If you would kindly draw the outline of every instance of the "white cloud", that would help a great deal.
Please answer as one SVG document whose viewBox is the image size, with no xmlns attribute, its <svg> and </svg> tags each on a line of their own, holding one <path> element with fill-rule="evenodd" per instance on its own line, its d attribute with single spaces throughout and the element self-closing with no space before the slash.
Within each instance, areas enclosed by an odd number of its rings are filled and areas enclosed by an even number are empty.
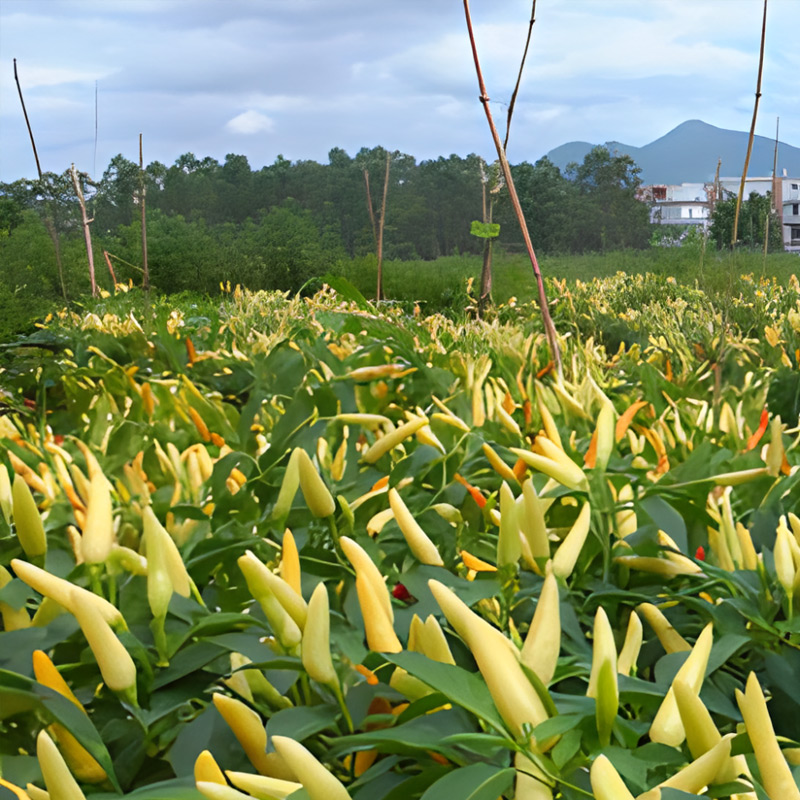
<svg viewBox="0 0 800 800">
<path fill-rule="evenodd" d="M 238 115 L 227 122 L 225 126 L 226 130 L 238 134 L 250 135 L 260 133 L 271 132 L 274 128 L 274 121 L 267 116 L 257 111 L 251 109 Z"/>
</svg>

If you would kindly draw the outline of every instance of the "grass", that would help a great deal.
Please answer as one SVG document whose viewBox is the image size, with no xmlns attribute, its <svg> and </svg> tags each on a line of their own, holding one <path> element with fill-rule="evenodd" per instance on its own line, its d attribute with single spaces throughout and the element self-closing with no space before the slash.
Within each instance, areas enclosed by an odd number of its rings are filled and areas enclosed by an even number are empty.
<svg viewBox="0 0 800 800">
<path fill-rule="evenodd" d="M 622 271 L 631 274 L 651 273 L 674 278 L 682 283 L 693 284 L 697 281 L 704 289 L 723 294 L 732 279 L 742 274 L 766 275 L 785 285 L 791 275 L 800 271 L 800 258 L 790 253 L 769 253 L 765 266 L 761 252 L 743 250 L 731 253 L 706 252 L 701 262 L 701 253 L 685 248 L 652 248 L 641 251 L 634 250 L 576 255 L 543 256 L 539 263 L 546 278 L 572 281 L 608 277 Z M 442 257 L 434 261 L 384 261 L 384 290 L 387 298 L 408 302 L 420 301 L 431 311 L 450 308 L 464 308 L 466 282 L 471 278 L 478 284 L 483 259 L 477 255 L 454 255 Z M 496 303 L 505 303 L 513 296 L 523 303 L 535 299 L 535 285 L 530 264 L 525 256 L 497 251 L 494 261 L 494 298 Z M 376 268 L 373 257 L 338 263 L 336 271 L 355 285 L 367 297 L 374 297 Z"/>
</svg>

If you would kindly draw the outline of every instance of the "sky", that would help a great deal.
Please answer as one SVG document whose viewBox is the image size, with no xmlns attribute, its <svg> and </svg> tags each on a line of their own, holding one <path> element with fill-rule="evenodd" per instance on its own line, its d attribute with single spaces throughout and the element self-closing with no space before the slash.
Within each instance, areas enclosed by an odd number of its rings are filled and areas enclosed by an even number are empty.
<svg viewBox="0 0 800 800">
<path fill-rule="evenodd" d="M 0 182 L 35 177 L 36 169 L 14 79 L 14 57 L 43 170 L 61 172 L 72 164 L 98 178 L 116 153 L 137 161 L 139 134 L 143 135 L 145 164 L 157 160 L 169 166 L 184 152 L 224 161 L 227 153 L 244 154 L 254 170 L 274 162 L 279 154 L 288 159 L 327 162 L 329 150 L 338 146 L 354 156 L 361 147 L 381 146 L 413 155 L 418 160 L 475 153 L 494 159 L 493 145 L 478 95 L 462 2 L 449 0 L 0 0 Z M 749 131 L 753 112 L 763 5 L 762 0 L 537 0 L 533 36 L 507 151 L 512 162 L 534 161 L 566 141 L 619 142 L 642 147 L 690 118 L 733 130 Z M 773 138 L 778 116 L 782 141 L 800 147 L 800 47 L 796 36 L 800 0 L 769 0 L 762 91 L 756 133 Z M 530 18 L 531 0 L 472 0 L 471 7 L 487 88 L 501 136 Z"/>
</svg>

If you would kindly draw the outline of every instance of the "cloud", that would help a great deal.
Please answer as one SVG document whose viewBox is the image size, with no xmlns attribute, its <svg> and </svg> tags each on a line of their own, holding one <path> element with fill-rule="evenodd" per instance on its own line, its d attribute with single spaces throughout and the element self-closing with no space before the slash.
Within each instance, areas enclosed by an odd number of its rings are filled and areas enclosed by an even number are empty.
<svg viewBox="0 0 800 800">
<path fill-rule="evenodd" d="M 225 128 L 234 133 L 248 135 L 271 132 L 274 128 L 274 121 L 266 115 L 254 110 L 249 110 L 238 115 L 227 122 Z"/>
</svg>

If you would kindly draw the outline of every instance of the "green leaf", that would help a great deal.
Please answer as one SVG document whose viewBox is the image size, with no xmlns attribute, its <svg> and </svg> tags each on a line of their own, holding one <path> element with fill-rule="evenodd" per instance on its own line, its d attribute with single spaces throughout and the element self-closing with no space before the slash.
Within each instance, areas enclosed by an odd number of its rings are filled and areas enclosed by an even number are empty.
<svg viewBox="0 0 800 800">
<path fill-rule="evenodd" d="M 22 675 L 4 670 L 0 670 L 0 705 L 3 709 L 3 716 L 11 716 L 11 714 L 36 712 L 42 714 L 48 721 L 53 720 L 59 722 L 77 739 L 105 770 L 115 788 L 120 789 L 111 758 L 100 735 L 87 714 L 83 712 L 70 700 L 48 687 Z"/>
<path fill-rule="evenodd" d="M 395 654 L 385 654 L 387 660 L 401 667 L 447 697 L 453 702 L 471 712 L 501 732 L 505 732 L 505 726 L 495 707 L 488 689 L 483 679 L 479 674 L 471 673 L 459 667 L 434 661 L 419 653 L 411 652 L 403 652 Z"/>
<path fill-rule="evenodd" d="M 326 705 L 318 706 L 301 706 L 283 709 L 272 715 L 267 724 L 266 731 L 268 738 L 277 735 L 291 737 L 297 741 L 301 741 L 318 732 L 334 727 L 340 712 L 338 708 Z"/>
<path fill-rule="evenodd" d="M 508 767 L 504 768 L 487 764 L 478 763 L 454 770 L 438 780 L 427 789 L 422 796 L 421 800 L 439 800 L 443 798 L 450 800 L 495 800 L 511 786 L 516 773 L 515 769 Z"/>
<path fill-rule="evenodd" d="M 500 232 L 500 225 L 497 223 L 488 223 L 476 220 L 471 222 L 470 230 L 470 234 L 480 238 L 487 239 L 496 238 Z"/>
</svg>

